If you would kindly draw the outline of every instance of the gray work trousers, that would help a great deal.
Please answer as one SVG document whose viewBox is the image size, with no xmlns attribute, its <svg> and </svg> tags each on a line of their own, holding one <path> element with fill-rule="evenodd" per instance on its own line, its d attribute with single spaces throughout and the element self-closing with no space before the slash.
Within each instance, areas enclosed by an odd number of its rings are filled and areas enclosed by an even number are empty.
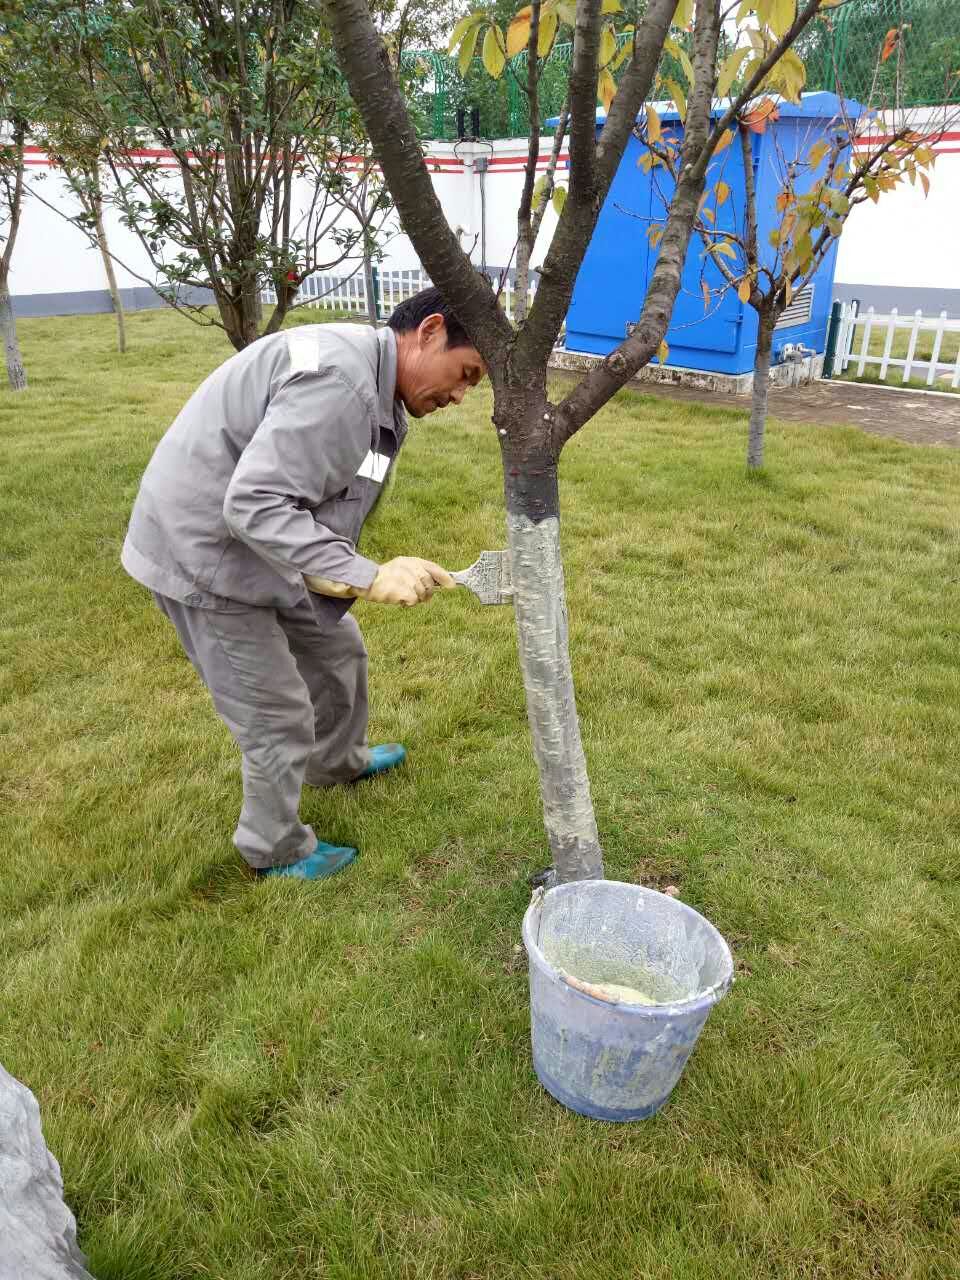
<svg viewBox="0 0 960 1280">
<path fill-rule="evenodd" d="M 357 622 L 346 614 L 334 628 L 321 629 L 307 600 L 291 610 L 251 606 L 235 613 L 196 608 L 154 592 L 155 602 L 173 624 L 189 659 L 211 694 L 216 709 L 242 752 L 243 804 L 233 843 L 250 866 L 257 869 L 294 862 L 312 851 L 318 841 L 312 829 L 299 820 L 299 804 L 303 782 L 321 788 L 353 779 L 370 763 L 367 742 L 367 654 Z"/>
</svg>

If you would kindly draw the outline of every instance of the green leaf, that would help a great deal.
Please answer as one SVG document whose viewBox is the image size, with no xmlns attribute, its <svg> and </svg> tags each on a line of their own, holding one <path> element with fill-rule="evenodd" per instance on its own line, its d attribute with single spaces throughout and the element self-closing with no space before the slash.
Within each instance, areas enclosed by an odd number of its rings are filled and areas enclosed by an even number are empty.
<svg viewBox="0 0 960 1280">
<path fill-rule="evenodd" d="M 458 67 L 461 75 L 466 75 L 468 71 L 474 55 L 481 26 L 475 25 L 468 31 L 461 44 L 458 59 Z"/>
<path fill-rule="evenodd" d="M 460 19 L 456 25 L 451 35 L 448 47 L 448 51 L 451 55 L 459 44 L 470 27 L 478 24 L 485 19 L 483 13 L 472 13 Z"/>
<path fill-rule="evenodd" d="M 505 50 L 502 33 L 496 25 L 490 25 L 487 30 L 482 47 L 482 58 L 484 66 L 490 76 L 494 79 L 498 79 L 503 72 L 506 62 Z"/>
<path fill-rule="evenodd" d="M 720 69 L 715 91 L 715 97 L 724 98 L 728 95 L 742 65 L 745 59 L 751 55 L 752 49 L 745 47 L 733 51 L 725 60 Z"/>
<path fill-rule="evenodd" d="M 567 188 L 558 185 L 553 192 L 552 201 L 553 207 L 558 216 L 562 214 L 567 196 Z"/>
</svg>

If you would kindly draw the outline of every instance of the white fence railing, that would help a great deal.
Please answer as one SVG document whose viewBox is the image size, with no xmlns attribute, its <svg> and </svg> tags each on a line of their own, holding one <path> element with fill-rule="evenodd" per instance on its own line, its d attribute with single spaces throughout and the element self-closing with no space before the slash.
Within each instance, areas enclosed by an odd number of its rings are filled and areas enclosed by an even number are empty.
<svg viewBox="0 0 960 1280">
<path fill-rule="evenodd" d="M 307 277 L 302 283 L 298 292 L 297 303 L 308 307 L 369 317 L 370 312 L 363 273 L 357 272 L 347 276 L 332 275 L 320 273 Z M 378 294 L 378 319 L 386 320 L 398 304 L 406 298 L 430 286 L 431 281 L 422 268 L 384 270 L 377 268 L 375 272 L 375 288 Z M 507 315 L 512 319 L 516 293 L 513 281 L 509 279 L 504 286 L 502 296 Z M 261 300 L 266 305 L 276 304 L 276 293 L 271 287 L 261 292 Z M 536 279 L 531 279 L 529 297 L 531 303 L 536 291 Z M 496 281 L 498 273 L 491 273 Z"/>
<path fill-rule="evenodd" d="M 937 317 L 924 317 L 919 309 L 911 315 L 899 315 L 895 307 L 887 314 L 878 314 L 872 306 L 861 312 L 855 303 L 843 303 L 836 349 L 836 371 L 838 375 L 863 377 L 866 368 L 876 368 L 879 381 L 887 381 L 891 371 L 902 371 L 899 381 L 906 385 L 912 378 L 924 380 L 927 387 L 960 388 L 960 319 L 949 319 L 944 311 Z"/>
</svg>

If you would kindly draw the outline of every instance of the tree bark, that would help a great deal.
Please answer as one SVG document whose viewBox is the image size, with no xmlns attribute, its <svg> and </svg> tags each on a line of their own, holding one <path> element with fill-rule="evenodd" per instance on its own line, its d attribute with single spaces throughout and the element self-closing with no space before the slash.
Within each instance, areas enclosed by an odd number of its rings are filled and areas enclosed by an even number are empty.
<svg viewBox="0 0 960 1280">
<path fill-rule="evenodd" d="M 7 272 L 3 271 L 0 275 L 0 330 L 3 336 L 7 371 L 10 388 L 15 391 L 24 390 L 27 386 L 27 379 L 23 363 L 16 330 L 16 326 L 9 292 Z"/>
<path fill-rule="evenodd" d="M 748 468 L 756 469 L 762 466 L 769 391 L 769 376 L 771 361 L 772 337 L 775 320 L 772 316 L 760 313 L 754 369 L 751 412 L 749 427 L 747 459 Z"/>
<path fill-rule="evenodd" d="M 570 656 L 560 533 L 557 457 L 543 446 L 541 429 L 544 416 L 553 412 L 544 392 L 538 395 L 525 388 L 497 389 L 494 414 L 503 453 L 507 531 L 511 562 L 518 643 L 533 750 L 539 776 L 545 826 L 554 867 L 551 883 L 604 877 L 603 856 L 595 818 L 577 713 Z"/>
<path fill-rule="evenodd" d="M 112 257 L 109 250 L 103 215 L 103 201 L 99 173 L 95 170 L 93 174 L 93 190 L 91 198 L 92 210 L 94 216 L 97 242 L 104 265 L 111 300 L 117 323 L 117 332 L 118 350 L 121 354 L 126 352 L 125 314 L 116 278 Z"/>
</svg>

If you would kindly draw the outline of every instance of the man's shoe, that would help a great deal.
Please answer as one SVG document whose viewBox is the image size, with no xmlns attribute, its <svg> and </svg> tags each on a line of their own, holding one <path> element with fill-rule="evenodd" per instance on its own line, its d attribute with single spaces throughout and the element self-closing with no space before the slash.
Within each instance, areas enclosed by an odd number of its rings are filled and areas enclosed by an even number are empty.
<svg viewBox="0 0 960 1280">
<path fill-rule="evenodd" d="M 394 743 L 376 745 L 370 749 L 370 763 L 353 781 L 359 781 L 373 777 L 397 767 L 405 761 L 407 756 L 406 749 L 400 744 Z"/>
<path fill-rule="evenodd" d="M 258 876 L 278 876 L 308 880 L 316 880 L 326 878 L 343 869 L 356 859 L 358 852 L 355 848 L 334 846 L 318 840 L 316 848 L 307 856 L 291 864 L 258 869 Z"/>
</svg>

